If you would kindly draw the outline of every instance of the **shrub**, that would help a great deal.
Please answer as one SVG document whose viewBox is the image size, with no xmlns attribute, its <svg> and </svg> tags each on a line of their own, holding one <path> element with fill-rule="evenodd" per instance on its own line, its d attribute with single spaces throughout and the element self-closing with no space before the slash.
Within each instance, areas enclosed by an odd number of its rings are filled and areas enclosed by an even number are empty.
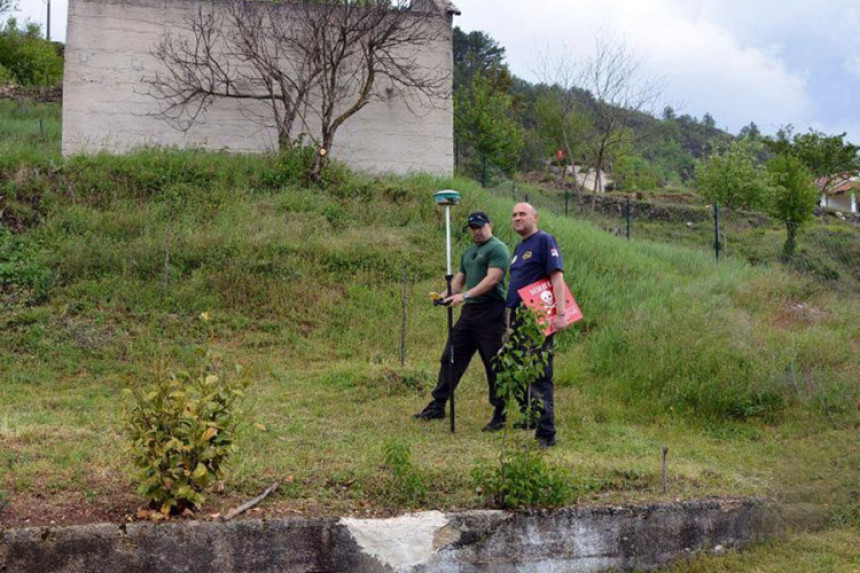
<svg viewBox="0 0 860 573">
<path fill-rule="evenodd" d="M 138 492 L 148 499 L 152 508 L 157 509 L 165 516 L 200 507 L 204 500 L 204 494 L 222 474 L 223 467 L 235 449 L 234 443 L 237 427 L 242 417 L 239 407 L 247 383 L 236 378 L 219 374 L 217 365 L 211 354 L 207 351 L 205 364 L 195 376 L 185 372 L 159 375 L 150 387 L 132 386 L 131 391 L 134 401 L 126 416 L 126 432 L 131 442 L 130 446 L 139 481 Z"/>
<path fill-rule="evenodd" d="M 527 448 L 515 450 L 510 455 L 503 455 L 498 466 L 480 466 L 473 471 L 477 492 L 489 501 L 492 506 L 505 509 L 523 509 L 533 507 L 557 507 L 567 504 L 573 496 L 574 491 L 570 484 L 570 473 L 563 468 L 551 467 L 545 461 L 540 452 L 531 451 Z"/>
<path fill-rule="evenodd" d="M 62 84 L 63 64 L 63 57 L 58 49 L 58 45 L 44 38 L 38 25 L 31 23 L 20 29 L 16 20 L 11 17 L 6 23 L 4 27 L 0 27 L 0 64 L 8 70 L 14 77 L 17 83 L 23 86 L 57 86 Z"/>
</svg>

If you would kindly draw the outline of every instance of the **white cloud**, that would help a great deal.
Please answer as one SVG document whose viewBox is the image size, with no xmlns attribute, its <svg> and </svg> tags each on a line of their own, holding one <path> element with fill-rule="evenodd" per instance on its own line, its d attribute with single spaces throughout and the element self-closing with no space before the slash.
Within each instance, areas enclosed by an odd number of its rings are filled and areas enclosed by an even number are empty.
<svg viewBox="0 0 860 573">
<path fill-rule="evenodd" d="M 461 0 L 457 4 L 465 14 L 457 24 L 468 30 L 475 29 L 486 31 L 507 48 L 509 62 L 514 72 L 533 81 L 529 62 L 534 60 L 535 44 L 557 49 L 564 44 L 582 61 L 590 55 L 595 31 L 607 31 L 613 38 L 624 40 L 643 60 L 643 64 L 652 75 L 666 78 L 666 98 L 683 112 L 699 116 L 709 112 L 718 124 L 736 131 L 752 120 L 765 129 L 792 122 L 796 124 L 813 113 L 813 105 L 807 93 L 807 81 L 803 71 L 791 70 L 784 60 L 782 44 L 771 40 L 759 45 L 745 43 L 722 22 L 715 20 L 709 12 L 715 3 L 692 0 L 652 0 L 648 2 L 631 2 L 624 0 L 582 0 L 576 3 L 558 1 L 540 2 L 541 9 L 533 8 L 522 11 L 506 8 L 507 1 Z"/>
<path fill-rule="evenodd" d="M 465 30 L 484 30 L 506 48 L 510 67 L 518 75 L 534 82 L 540 52 L 550 54 L 565 47 L 569 59 L 582 61 L 592 53 L 595 33 L 607 33 L 624 40 L 642 56 L 648 73 L 665 78 L 668 102 L 680 111 L 700 117 L 708 111 L 720 125 L 734 131 L 753 120 L 766 132 L 790 122 L 800 130 L 810 126 L 831 126 L 827 133 L 848 131 L 853 141 L 860 141 L 860 109 L 853 94 L 860 93 L 860 11 L 857 0 L 623 0 L 453 0 L 464 14 L 454 22 Z M 45 26 L 46 0 L 20 0 L 19 19 L 30 19 Z M 68 0 L 52 0 L 52 37 L 64 40 Z"/>
</svg>

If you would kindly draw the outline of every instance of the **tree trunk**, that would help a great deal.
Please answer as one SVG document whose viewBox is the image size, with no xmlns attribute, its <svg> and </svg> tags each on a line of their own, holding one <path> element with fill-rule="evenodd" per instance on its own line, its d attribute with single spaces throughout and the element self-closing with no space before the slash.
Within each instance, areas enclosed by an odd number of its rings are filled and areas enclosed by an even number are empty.
<svg viewBox="0 0 860 573">
<path fill-rule="evenodd" d="M 786 222 L 787 238 L 783 248 L 783 256 L 786 258 L 790 258 L 795 254 L 797 242 L 797 234 L 798 226 L 795 222 Z"/>
<path fill-rule="evenodd" d="M 590 207 L 590 215 L 593 216 L 595 212 L 596 208 L 596 201 L 600 179 L 600 174 L 602 170 L 604 158 L 603 157 L 603 152 L 601 151 L 597 158 L 594 177 L 595 177 Z"/>
</svg>

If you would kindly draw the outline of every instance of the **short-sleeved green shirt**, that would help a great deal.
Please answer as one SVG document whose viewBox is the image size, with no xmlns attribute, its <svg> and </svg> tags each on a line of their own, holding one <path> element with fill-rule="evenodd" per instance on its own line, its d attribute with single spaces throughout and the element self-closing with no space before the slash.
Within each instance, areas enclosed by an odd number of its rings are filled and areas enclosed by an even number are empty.
<svg viewBox="0 0 860 573">
<path fill-rule="evenodd" d="M 466 275 L 466 285 L 464 291 L 473 288 L 485 278 L 489 268 L 500 268 L 503 272 L 503 277 L 493 290 L 483 295 L 468 299 L 465 303 L 470 304 L 494 301 L 504 301 L 506 294 L 504 273 L 508 270 L 510 259 L 508 247 L 496 237 L 492 237 L 487 241 L 481 244 L 474 244 L 464 251 L 461 258 L 459 271 Z"/>
</svg>

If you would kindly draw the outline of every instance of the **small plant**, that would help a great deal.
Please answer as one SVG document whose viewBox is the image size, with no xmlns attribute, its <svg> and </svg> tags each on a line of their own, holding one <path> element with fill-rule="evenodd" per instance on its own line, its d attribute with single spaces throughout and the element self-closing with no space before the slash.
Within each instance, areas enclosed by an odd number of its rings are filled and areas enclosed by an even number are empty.
<svg viewBox="0 0 860 573">
<path fill-rule="evenodd" d="M 507 412 L 520 411 L 518 403 L 526 404 L 526 411 L 521 413 L 530 421 L 534 421 L 536 416 L 536 405 L 529 394 L 529 384 L 543 375 L 548 362 L 548 349 L 544 348 L 544 337 L 536 313 L 522 311 L 520 315 L 521 324 L 511 334 L 496 359 L 497 381 L 497 394 L 505 400 Z"/>
<path fill-rule="evenodd" d="M 568 503 L 573 495 L 569 474 L 566 470 L 549 466 L 539 453 L 520 448 L 503 455 L 499 467 L 478 467 L 473 471 L 478 493 L 488 499 L 494 507 L 509 509 L 523 509 L 533 507 L 556 507 Z"/>
<path fill-rule="evenodd" d="M 427 493 L 427 487 L 422 476 L 412 464 L 410 447 L 402 442 L 396 441 L 386 444 L 383 459 L 384 464 L 389 473 L 385 486 L 386 495 L 395 503 L 412 504 L 417 504 L 423 501 Z"/>
<path fill-rule="evenodd" d="M 218 364 L 207 350 L 203 367 L 194 375 L 185 372 L 160 374 L 150 387 L 133 386 L 130 390 L 135 400 L 126 415 L 126 432 L 131 442 L 130 447 L 139 482 L 138 492 L 148 499 L 151 507 L 165 516 L 201 507 L 205 492 L 221 477 L 224 466 L 235 449 L 235 438 L 237 427 L 242 417 L 239 407 L 247 382 L 220 374 Z"/>
<path fill-rule="evenodd" d="M 494 507 L 519 509 L 536 506 L 549 507 L 562 505 L 568 502 L 573 495 L 568 472 L 560 468 L 549 467 L 542 457 L 542 452 L 530 446 L 531 439 L 509 438 L 509 419 L 502 436 L 502 447 L 498 466 L 480 466 L 473 471 L 477 493 L 489 500 Z M 518 411 L 520 402 L 526 404 L 524 415 L 528 421 L 535 421 L 535 405 L 528 393 L 529 384 L 543 374 L 548 362 L 548 350 L 537 318 L 533 312 L 521 312 L 521 323 L 508 339 L 497 359 L 497 392 L 505 399 L 507 412 Z"/>
</svg>

